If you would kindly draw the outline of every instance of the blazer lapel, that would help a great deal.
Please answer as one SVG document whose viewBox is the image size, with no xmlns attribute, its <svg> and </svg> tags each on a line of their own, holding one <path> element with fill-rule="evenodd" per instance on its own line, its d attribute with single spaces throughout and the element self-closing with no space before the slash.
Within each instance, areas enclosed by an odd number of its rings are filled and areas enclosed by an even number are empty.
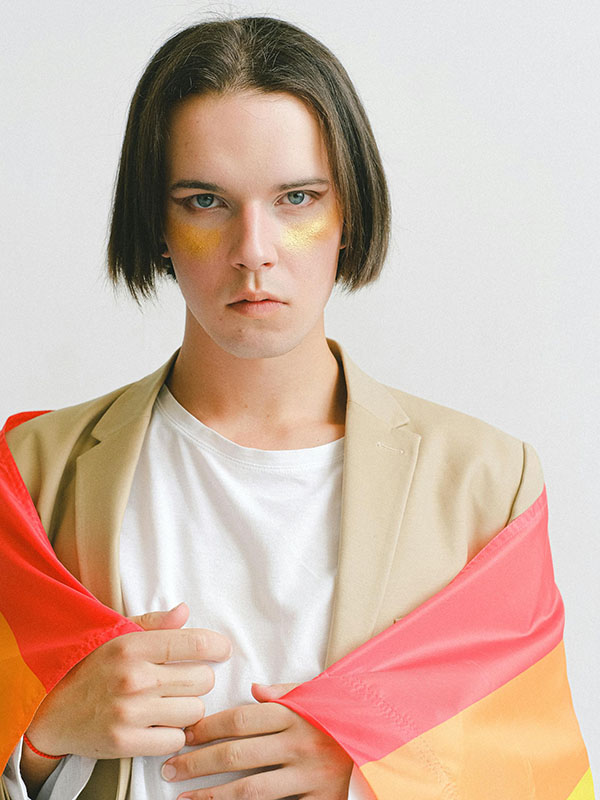
<svg viewBox="0 0 600 800">
<path fill-rule="evenodd" d="M 362 372 L 335 342 L 328 340 L 331 349 L 342 362 L 348 395 L 347 401 L 339 556 L 332 619 L 326 661 L 327 666 L 374 635 L 377 617 L 386 586 L 417 458 L 420 436 L 406 427 L 409 419 L 395 398 L 385 387 Z"/>
<path fill-rule="evenodd" d="M 388 578 L 416 462 L 420 436 L 407 428 L 408 417 L 394 397 L 385 387 L 362 372 L 333 340 L 328 340 L 330 348 L 343 366 L 348 396 L 347 403 L 339 556 L 332 619 L 326 660 L 327 666 L 372 636 Z M 75 483 L 75 530 L 81 580 L 99 600 L 122 613 L 123 605 L 119 571 L 119 532 L 139 455 L 155 399 L 174 362 L 176 353 L 162 368 L 126 389 L 109 408 L 91 433 L 99 442 L 77 459 Z"/>
<path fill-rule="evenodd" d="M 119 570 L 119 532 L 144 436 L 151 416 L 154 401 L 174 362 L 176 353 L 163 367 L 125 390 L 108 409 L 91 432 L 99 442 L 77 459 L 75 481 L 75 534 L 79 559 L 81 580 L 100 601 L 123 614 L 123 604 Z"/>
</svg>

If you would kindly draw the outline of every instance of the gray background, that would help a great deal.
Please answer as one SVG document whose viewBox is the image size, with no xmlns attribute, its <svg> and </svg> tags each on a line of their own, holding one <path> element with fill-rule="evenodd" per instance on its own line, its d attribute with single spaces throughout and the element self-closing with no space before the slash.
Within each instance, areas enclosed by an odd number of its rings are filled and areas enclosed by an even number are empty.
<svg viewBox="0 0 600 800">
<path fill-rule="evenodd" d="M 103 260 L 110 199 L 128 103 L 146 61 L 167 36 L 217 10 L 237 14 L 268 13 L 297 23 L 328 45 L 345 64 L 370 115 L 391 187 L 394 213 L 393 245 L 383 277 L 375 286 L 352 297 L 333 296 L 327 311 L 327 334 L 343 342 L 354 359 L 375 378 L 479 417 L 535 445 L 544 466 L 550 510 L 550 533 L 557 580 L 565 601 L 568 668 L 576 708 L 596 775 L 600 774 L 599 676 L 600 644 L 599 354 L 600 182 L 600 7 L 595 0 L 533 2 L 494 0 L 358 3 L 347 0 L 222 3 L 110 0 L 100 3 L 25 1 L 4 9 L 2 61 L 2 236 L 0 417 L 25 409 L 58 407 L 93 397 L 155 369 L 180 344 L 184 308 L 175 287 L 165 284 L 158 300 L 140 311 L 124 293 L 115 294 L 104 279 Z"/>
</svg>

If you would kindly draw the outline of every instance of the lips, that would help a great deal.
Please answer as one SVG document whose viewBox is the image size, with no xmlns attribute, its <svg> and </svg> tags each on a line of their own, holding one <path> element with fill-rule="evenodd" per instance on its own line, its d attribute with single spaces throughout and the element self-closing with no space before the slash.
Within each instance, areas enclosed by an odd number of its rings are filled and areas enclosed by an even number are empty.
<svg viewBox="0 0 600 800">
<path fill-rule="evenodd" d="M 245 291 L 236 297 L 231 301 L 230 305 L 243 302 L 254 303 L 265 301 L 283 302 L 280 299 L 265 292 L 260 292 L 256 293 Z"/>
<path fill-rule="evenodd" d="M 260 318 L 266 317 L 284 308 L 287 304 L 270 295 L 263 293 L 245 293 L 229 304 L 230 309 L 247 317 Z"/>
</svg>

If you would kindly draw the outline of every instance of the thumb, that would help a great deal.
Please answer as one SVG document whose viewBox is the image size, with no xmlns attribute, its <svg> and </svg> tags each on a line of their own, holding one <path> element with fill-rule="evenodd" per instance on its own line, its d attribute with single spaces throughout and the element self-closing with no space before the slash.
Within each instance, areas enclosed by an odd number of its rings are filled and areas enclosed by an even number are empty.
<svg viewBox="0 0 600 800">
<path fill-rule="evenodd" d="M 269 702 L 279 699 L 299 685 L 296 683 L 288 683 L 265 685 L 257 683 L 253 683 L 251 689 L 253 697 L 259 702 Z"/>
<path fill-rule="evenodd" d="M 183 602 L 168 611 L 160 611 L 148 612 L 141 615 L 129 617 L 129 619 L 136 623 L 145 630 L 177 629 L 183 627 L 189 616 L 189 607 Z"/>
</svg>

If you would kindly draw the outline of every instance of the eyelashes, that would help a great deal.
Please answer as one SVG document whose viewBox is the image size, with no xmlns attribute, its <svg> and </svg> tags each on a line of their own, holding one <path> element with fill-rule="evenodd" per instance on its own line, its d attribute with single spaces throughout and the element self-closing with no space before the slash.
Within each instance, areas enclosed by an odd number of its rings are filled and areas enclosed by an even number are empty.
<svg viewBox="0 0 600 800">
<path fill-rule="evenodd" d="M 177 202 L 194 211 L 205 210 L 212 210 L 218 208 L 224 207 L 224 201 L 217 195 L 210 193 L 200 193 L 185 197 Z M 304 208 L 312 205 L 314 201 L 320 199 L 321 195 L 314 192 L 309 192 L 302 190 L 295 190 L 288 192 L 279 199 L 278 204 L 299 208 Z M 302 196 L 300 202 L 279 203 L 284 198 L 296 198 Z M 220 201 L 221 205 L 213 205 L 214 201 Z M 308 198 L 309 202 L 301 202 Z"/>
</svg>

